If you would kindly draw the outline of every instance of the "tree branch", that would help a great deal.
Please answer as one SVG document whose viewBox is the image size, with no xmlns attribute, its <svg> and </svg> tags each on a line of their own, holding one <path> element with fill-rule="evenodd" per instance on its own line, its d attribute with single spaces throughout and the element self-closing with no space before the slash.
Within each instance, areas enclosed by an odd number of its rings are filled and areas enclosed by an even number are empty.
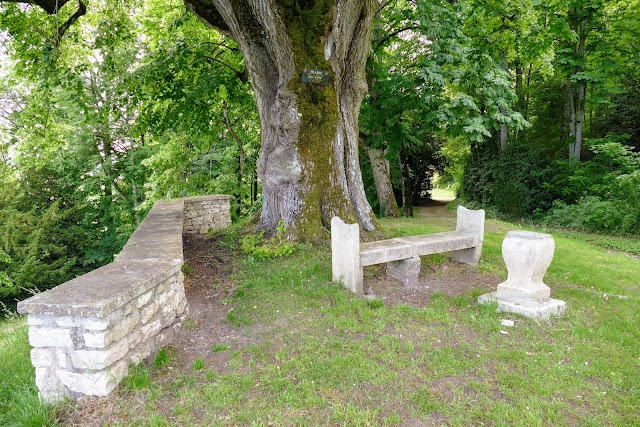
<svg viewBox="0 0 640 427">
<path fill-rule="evenodd" d="M 420 29 L 422 27 L 419 25 L 413 25 L 409 26 L 403 27 L 386 35 L 386 36 L 377 43 L 374 49 L 374 52 L 377 52 L 380 47 L 385 43 L 389 41 L 392 38 L 405 31 L 414 30 Z"/>
<path fill-rule="evenodd" d="M 204 0 L 184 0 L 185 6 L 204 22 L 216 29 L 220 33 L 228 37 L 233 38 L 229 28 L 216 8 L 210 1 Z"/>
<path fill-rule="evenodd" d="M 56 34 L 54 38 L 54 44 L 56 48 L 59 47 L 60 42 L 62 38 L 71 25 L 76 22 L 77 19 L 86 14 L 86 6 L 82 0 L 78 0 L 78 10 L 57 29 Z"/>
<path fill-rule="evenodd" d="M 0 0 L 0 3 L 7 2 L 29 4 L 38 6 L 51 15 L 57 14 L 60 8 L 64 6 L 69 0 Z"/>
</svg>

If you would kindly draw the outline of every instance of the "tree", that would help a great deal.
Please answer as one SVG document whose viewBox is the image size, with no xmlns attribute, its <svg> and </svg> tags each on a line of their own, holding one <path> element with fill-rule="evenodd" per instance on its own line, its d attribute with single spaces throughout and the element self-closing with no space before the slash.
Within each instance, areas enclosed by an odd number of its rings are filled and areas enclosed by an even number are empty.
<svg viewBox="0 0 640 427">
<path fill-rule="evenodd" d="M 271 1 L 185 0 L 185 4 L 205 22 L 237 42 L 243 55 L 255 94 L 261 126 L 261 146 L 258 167 L 263 189 L 262 227 L 273 231 L 281 221 L 287 227 L 292 238 L 311 239 L 319 237 L 323 226 L 328 227 L 332 216 L 337 215 L 348 221 L 358 221 L 365 230 L 374 230 L 373 215 L 365 196 L 358 160 L 358 114 L 360 105 L 367 90 L 364 69 L 370 46 L 371 25 L 375 0 L 340 1 L 286 0 Z M 304 68 L 331 71 L 331 83 L 323 87 L 301 83 L 300 76 Z M 65 1 L 55 4 L 46 0 L 35 0 L 28 3 L 36 4 L 50 14 L 59 14 Z"/>
<path fill-rule="evenodd" d="M 365 66 L 370 47 L 370 36 L 375 4 L 373 0 L 338 1 L 320 0 L 233 1 L 229 0 L 185 0 L 185 4 L 203 20 L 238 43 L 253 85 L 261 126 L 261 146 L 258 169 L 263 188 L 262 226 L 273 231 L 281 220 L 294 238 L 311 239 L 319 237 L 322 227 L 328 227 L 332 216 L 337 215 L 348 221 L 357 220 L 365 230 L 374 230 L 372 211 L 366 199 L 359 167 L 358 150 L 358 115 L 361 102 L 366 93 Z M 305 68 L 332 72 L 330 84 L 323 86 L 303 84 L 300 77 Z"/>
</svg>

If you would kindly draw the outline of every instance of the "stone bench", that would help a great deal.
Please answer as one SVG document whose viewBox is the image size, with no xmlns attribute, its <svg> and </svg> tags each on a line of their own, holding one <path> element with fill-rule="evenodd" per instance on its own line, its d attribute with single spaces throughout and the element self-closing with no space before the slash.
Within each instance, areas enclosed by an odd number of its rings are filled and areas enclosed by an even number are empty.
<svg viewBox="0 0 640 427">
<path fill-rule="evenodd" d="M 183 259 L 182 234 L 206 231 L 210 228 L 222 228 L 230 224 L 230 196 L 214 195 L 157 202 L 134 232 L 115 261 L 45 292 L 40 293 L 18 304 L 18 312 L 28 314 L 29 340 L 32 347 L 31 359 L 35 369 L 36 383 L 43 401 L 54 402 L 66 398 L 76 399 L 82 396 L 104 396 L 110 393 L 127 374 L 129 366 L 151 356 L 171 341 L 175 332 L 187 310 L 182 271 Z"/>
<path fill-rule="evenodd" d="M 476 265 L 480 257 L 484 232 L 484 210 L 469 210 L 459 205 L 457 212 L 457 220 L 456 231 L 397 238 L 361 244 L 359 238 L 359 226 L 355 224 L 345 224 L 339 217 L 333 217 L 331 224 L 332 259 L 332 279 L 336 282 L 340 281 L 349 289 L 359 295 L 363 295 L 363 267 L 376 264 L 387 263 L 388 275 L 399 280 L 406 286 L 417 286 L 420 267 L 420 256 L 445 252 L 452 252 L 452 259 L 456 261 Z"/>
</svg>

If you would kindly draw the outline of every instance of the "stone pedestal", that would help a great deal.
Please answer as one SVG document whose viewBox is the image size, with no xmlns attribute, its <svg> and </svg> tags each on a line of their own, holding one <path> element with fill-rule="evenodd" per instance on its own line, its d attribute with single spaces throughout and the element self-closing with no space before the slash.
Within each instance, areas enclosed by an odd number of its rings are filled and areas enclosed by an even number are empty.
<svg viewBox="0 0 640 427">
<path fill-rule="evenodd" d="M 418 286 L 421 261 L 419 256 L 413 257 L 397 261 L 387 262 L 387 275 L 399 281 L 405 286 L 410 288 Z"/>
<path fill-rule="evenodd" d="M 566 302 L 550 298 L 550 288 L 542 282 L 543 277 L 553 258 L 555 245 L 552 235 L 525 231 L 510 231 L 504 240 L 502 246 L 503 256 L 508 272 L 508 279 L 497 286 L 497 292 L 483 295 L 478 299 L 479 303 L 484 303 L 494 301 L 498 302 L 498 311 L 510 312 L 537 319 L 547 319 L 551 316 L 560 316 L 566 308 Z"/>
</svg>

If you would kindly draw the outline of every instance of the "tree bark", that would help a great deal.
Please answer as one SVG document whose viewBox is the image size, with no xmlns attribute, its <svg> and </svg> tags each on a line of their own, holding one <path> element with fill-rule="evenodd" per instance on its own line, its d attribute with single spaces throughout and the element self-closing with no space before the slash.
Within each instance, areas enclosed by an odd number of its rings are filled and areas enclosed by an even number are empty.
<svg viewBox="0 0 640 427">
<path fill-rule="evenodd" d="M 400 150 L 399 157 L 402 179 L 402 203 L 404 216 L 413 216 L 413 180 L 411 171 L 409 165 L 407 152 L 405 146 L 403 145 Z"/>
<path fill-rule="evenodd" d="M 271 231 L 282 221 L 293 239 L 312 240 L 321 236 L 322 227 L 329 227 L 332 216 L 336 215 L 348 222 L 358 221 L 365 230 L 374 230 L 372 211 L 366 199 L 359 167 L 357 141 L 359 107 L 367 90 L 364 69 L 370 46 L 370 36 L 375 1 L 369 0 L 185 0 L 185 4 L 201 18 L 222 33 L 237 40 L 253 85 L 261 126 L 261 149 L 257 167 L 263 190 L 262 226 Z M 327 86 L 305 84 L 300 81 L 304 68 L 330 71 L 331 81 Z"/>
<path fill-rule="evenodd" d="M 380 212 L 384 217 L 396 218 L 400 216 L 398 207 L 393 190 L 390 178 L 390 169 L 388 160 L 385 159 L 385 150 L 374 148 L 367 148 L 368 155 L 371 163 L 374 181 L 380 205 Z"/>
<path fill-rule="evenodd" d="M 574 15 L 577 16 L 574 28 L 578 36 L 577 45 L 573 46 L 576 58 L 576 64 L 573 68 L 572 74 L 569 78 L 569 82 L 571 89 L 571 111 L 570 132 L 571 140 L 569 150 L 569 157 L 580 162 L 580 157 L 583 139 L 583 129 L 585 113 L 586 83 L 583 78 L 573 82 L 572 77 L 586 70 L 586 41 L 587 33 L 586 24 L 580 14 L 581 10 L 573 10 Z"/>
<path fill-rule="evenodd" d="M 508 141 L 508 127 L 505 123 L 500 126 L 499 139 L 500 147 L 500 151 L 503 152 L 507 149 Z M 508 49 L 505 48 L 503 53 L 504 57 L 502 64 L 503 70 L 507 73 L 509 73 L 508 66 L 507 57 L 508 53 Z M 503 117 L 507 115 L 507 111 L 505 107 L 500 107 L 500 113 Z"/>
</svg>

